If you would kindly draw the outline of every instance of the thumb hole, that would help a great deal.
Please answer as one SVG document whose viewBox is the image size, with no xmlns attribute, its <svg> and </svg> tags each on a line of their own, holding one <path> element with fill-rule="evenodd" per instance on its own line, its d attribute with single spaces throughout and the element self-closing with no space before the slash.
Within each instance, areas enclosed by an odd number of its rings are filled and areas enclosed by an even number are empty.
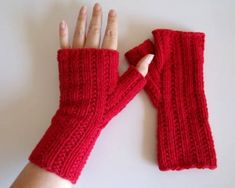
<svg viewBox="0 0 235 188">
<path fill-rule="evenodd" d="M 140 74 L 143 74 L 141 75 L 146 76 L 147 72 L 148 74 L 148 69 L 149 65 L 152 61 L 154 57 L 154 55 L 152 54 L 148 54 L 146 55 L 142 58 L 141 58 L 139 62 L 137 63 L 136 68 Z"/>
</svg>

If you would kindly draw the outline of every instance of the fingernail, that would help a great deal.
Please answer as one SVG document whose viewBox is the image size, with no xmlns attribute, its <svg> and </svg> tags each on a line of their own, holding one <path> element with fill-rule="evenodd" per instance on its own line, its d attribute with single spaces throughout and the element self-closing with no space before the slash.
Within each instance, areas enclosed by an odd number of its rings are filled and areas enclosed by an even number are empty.
<svg viewBox="0 0 235 188">
<path fill-rule="evenodd" d="M 116 11 L 113 9 L 112 9 L 109 11 L 109 15 L 112 16 L 116 16 Z"/>
<path fill-rule="evenodd" d="M 94 8 L 96 11 L 102 10 L 101 9 L 101 7 L 99 3 L 95 3 Z"/>
<path fill-rule="evenodd" d="M 86 6 L 82 6 L 80 10 L 80 14 L 83 14 L 81 15 L 85 14 L 87 9 Z"/>
<path fill-rule="evenodd" d="M 146 63 L 150 64 L 152 61 L 154 57 L 154 55 L 152 54 L 148 54 L 147 57 L 147 62 Z"/>
<path fill-rule="evenodd" d="M 60 28 L 63 29 L 65 29 L 66 25 L 65 21 L 63 19 L 60 24 Z"/>
</svg>

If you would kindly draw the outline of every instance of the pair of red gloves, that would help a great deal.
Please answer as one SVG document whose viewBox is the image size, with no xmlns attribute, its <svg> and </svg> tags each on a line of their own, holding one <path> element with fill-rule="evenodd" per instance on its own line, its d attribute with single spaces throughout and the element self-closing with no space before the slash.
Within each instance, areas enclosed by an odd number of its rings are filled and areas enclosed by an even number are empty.
<svg viewBox="0 0 235 188">
<path fill-rule="evenodd" d="M 131 65 L 125 74 L 119 77 L 118 70 L 119 55 L 117 51 L 105 49 L 62 49 L 58 50 L 58 54 L 60 89 L 60 106 L 56 113 L 52 119 L 51 124 L 41 140 L 31 154 L 29 160 L 35 164 L 64 178 L 69 180 L 73 183 L 76 182 L 97 138 L 110 119 L 123 109 L 128 102 L 144 87 L 151 101 L 158 111 L 157 116 L 157 147 L 158 163 L 160 170 L 178 170 L 192 168 L 208 168 L 212 169 L 216 168 L 216 156 L 211 132 L 208 120 L 208 114 L 203 82 L 204 44 L 205 34 L 197 32 L 190 32 L 176 31 L 164 29 L 157 29 L 152 32 L 154 37 L 155 44 L 148 40 L 124 54 Z M 145 78 L 135 69 L 134 65 L 145 55 L 151 53 L 155 54 L 155 57 L 149 68 L 149 72 Z"/>
</svg>

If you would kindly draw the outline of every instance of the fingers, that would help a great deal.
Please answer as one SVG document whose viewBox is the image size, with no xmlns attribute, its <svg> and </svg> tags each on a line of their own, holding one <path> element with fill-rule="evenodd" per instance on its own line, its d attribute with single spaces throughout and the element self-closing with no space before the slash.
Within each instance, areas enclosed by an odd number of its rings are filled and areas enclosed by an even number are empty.
<svg viewBox="0 0 235 188">
<path fill-rule="evenodd" d="M 86 40 L 85 45 L 86 48 L 98 48 L 99 46 L 101 33 L 102 15 L 102 11 L 101 6 L 97 3 L 96 3 L 93 8 L 93 11 L 91 20 L 88 31 Z"/>
<path fill-rule="evenodd" d="M 108 19 L 107 24 L 103 41 L 102 46 L 102 48 L 104 48 L 116 50 L 117 48 L 118 34 L 118 30 L 117 15 L 115 11 L 114 10 L 110 10 L 108 15 Z"/>
<path fill-rule="evenodd" d="M 86 37 L 86 28 L 87 12 L 87 8 L 84 6 L 80 9 L 79 14 L 77 20 L 76 27 L 74 33 L 72 47 L 75 48 L 99 48 L 100 44 L 101 33 L 102 19 L 102 10 L 101 6 L 97 3 L 96 3 L 93 8 L 92 16 L 87 35 Z M 102 43 L 102 48 L 117 50 L 118 36 L 118 31 L 117 16 L 116 12 L 114 10 L 110 10 L 108 15 L 108 19 L 106 28 L 103 42 Z M 60 42 L 60 47 L 63 48 L 70 48 L 69 40 L 68 27 L 64 20 L 60 24 L 59 30 Z"/>
<path fill-rule="evenodd" d="M 87 8 L 84 6 L 82 6 L 79 12 L 79 14 L 77 20 L 76 26 L 73 39 L 73 48 L 81 48 L 83 47 L 85 42 L 86 28 L 87 12 Z"/>
<path fill-rule="evenodd" d="M 69 48 L 69 40 L 68 31 L 68 27 L 65 21 L 64 20 L 60 22 L 59 27 L 59 35 L 60 47 L 63 48 Z"/>
<path fill-rule="evenodd" d="M 141 59 L 140 60 L 137 64 L 136 67 L 139 72 L 140 73 L 144 76 L 146 76 L 147 72 L 148 74 L 148 69 L 149 65 L 152 61 L 154 57 L 154 55 L 152 54 L 148 54 L 146 55 Z"/>
</svg>

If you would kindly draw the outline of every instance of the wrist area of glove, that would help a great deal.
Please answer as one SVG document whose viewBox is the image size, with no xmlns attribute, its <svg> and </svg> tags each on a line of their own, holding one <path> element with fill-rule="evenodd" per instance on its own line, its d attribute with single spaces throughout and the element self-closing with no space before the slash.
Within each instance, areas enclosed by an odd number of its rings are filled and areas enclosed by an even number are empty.
<svg viewBox="0 0 235 188">
<path fill-rule="evenodd" d="M 143 57 L 148 54 L 154 54 L 154 46 L 151 40 L 149 39 L 146 40 L 137 46 L 131 49 L 125 53 L 125 56 L 129 63 L 130 64 L 136 66 L 136 65 L 142 57 Z"/>
<path fill-rule="evenodd" d="M 52 119 L 51 124 L 43 136 L 40 141 L 29 156 L 29 160 L 36 165 L 65 179 L 69 180 L 73 185 L 77 180 L 96 141 L 102 129 L 100 122 L 94 122 L 91 117 L 86 118 L 82 119 L 72 118 L 62 113 L 60 108 L 56 113 Z"/>
</svg>

